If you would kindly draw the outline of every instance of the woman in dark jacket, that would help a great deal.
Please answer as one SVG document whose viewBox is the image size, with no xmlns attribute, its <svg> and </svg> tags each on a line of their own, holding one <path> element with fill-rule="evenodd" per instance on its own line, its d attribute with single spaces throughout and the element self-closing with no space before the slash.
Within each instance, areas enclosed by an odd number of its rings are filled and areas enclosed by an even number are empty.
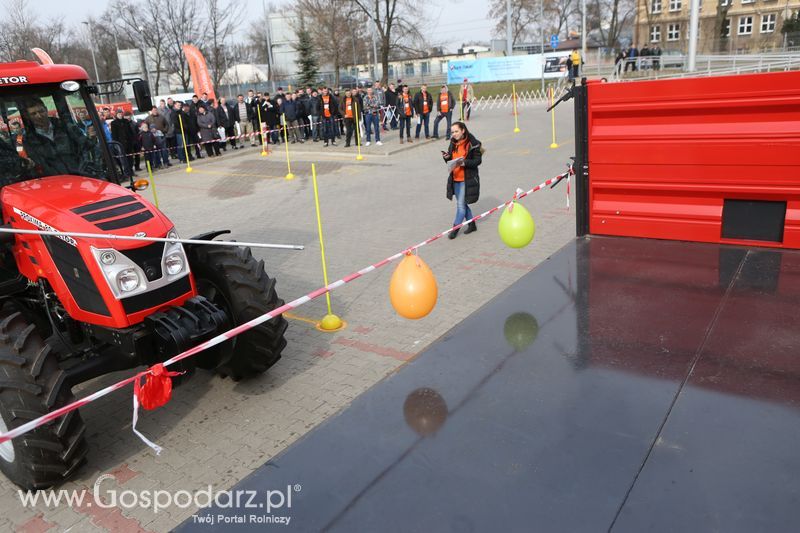
<svg viewBox="0 0 800 533">
<path fill-rule="evenodd" d="M 473 217 L 469 205 L 478 201 L 480 192 L 480 185 L 478 168 L 482 161 L 483 148 L 480 142 L 470 133 L 463 122 L 459 121 L 452 124 L 450 145 L 447 152 L 441 152 L 446 163 L 461 158 L 463 159 L 453 167 L 449 175 L 447 185 L 447 197 L 449 201 L 455 196 L 457 202 L 456 215 L 453 226 L 456 226 Z M 463 233 L 467 234 L 477 230 L 476 223 L 472 220 Z M 449 235 L 450 240 L 456 238 L 459 230 L 454 228 Z"/>
</svg>

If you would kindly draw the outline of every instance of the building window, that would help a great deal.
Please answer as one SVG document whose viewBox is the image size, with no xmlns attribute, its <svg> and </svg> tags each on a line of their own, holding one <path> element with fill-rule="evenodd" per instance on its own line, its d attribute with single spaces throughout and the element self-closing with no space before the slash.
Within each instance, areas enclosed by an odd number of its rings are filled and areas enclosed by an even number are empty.
<svg viewBox="0 0 800 533">
<path fill-rule="evenodd" d="M 674 12 L 672 11 L 677 11 L 681 10 L 682 4 L 681 0 L 670 0 L 669 3 L 669 11 Z"/>
<path fill-rule="evenodd" d="M 721 31 L 721 37 L 730 37 L 731 31 L 731 19 L 725 19 L 722 24 Z"/>
<path fill-rule="evenodd" d="M 651 14 L 657 14 L 661 13 L 662 9 L 662 0 L 652 0 L 651 5 Z"/>
<path fill-rule="evenodd" d="M 660 42 L 661 38 L 661 32 L 660 25 L 653 25 L 655 26 L 651 26 L 650 35 L 650 40 L 653 44 L 654 43 Z"/>
<path fill-rule="evenodd" d="M 667 40 L 670 41 L 675 41 L 679 40 L 680 36 L 680 23 L 673 23 L 668 25 L 668 29 Z"/>
<path fill-rule="evenodd" d="M 743 5 L 746 4 L 752 3 L 756 0 L 742 0 L 741 2 Z"/>
<path fill-rule="evenodd" d="M 414 76 L 415 74 L 414 64 L 412 63 L 405 63 L 404 68 L 405 72 L 404 76 Z"/>
<path fill-rule="evenodd" d="M 421 72 L 423 76 L 425 75 L 429 75 L 430 73 L 430 63 L 428 62 L 422 62 L 421 65 Z"/>
<path fill-rule="evenodd" d="M 388 78 L 395 78 L 395 66 L 390 64 L 388 70 Z"/>
<path fill-rule="evenodd" d="M 719 6 L 725 7 L 731 5 L 731 0 L 720 0 Z"/>
<path fill-rule="evenodd" d="M 776 13 L 771 13 L 773 14 L 762 15 L 761 22 L 761 33 L 773 33 L 775 29 L 776 23 Z"/>
<path fill-rule="evenodd" d="M 743 16 L 739 17 L 738 30 L 738 35 L 748 35 L 752 34 L 753 18 L 752 16 Z"/>
</svg>

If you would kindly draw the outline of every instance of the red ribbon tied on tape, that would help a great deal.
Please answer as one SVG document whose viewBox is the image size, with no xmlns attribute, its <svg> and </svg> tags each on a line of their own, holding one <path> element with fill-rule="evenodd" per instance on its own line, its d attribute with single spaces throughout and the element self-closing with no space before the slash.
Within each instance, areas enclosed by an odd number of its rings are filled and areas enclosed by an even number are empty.
<svg viewBox="0 0 800 533">
<path fill-rule="evenodd" d="M 134 384 L 134 393 L 139 400 L 140 405 L 146 410 L 153 410 L 166 404 L 171 399 L 172 389 L 172 382 L 171 378 L 182 374 L 182 372 L 172 372 L 167 370 L 163 364 L 159 363 L 151 367 L 145 376 L 145 381 L 143 385 L 140 382 L 141 378 L 137 379 Z"/>
</svg>

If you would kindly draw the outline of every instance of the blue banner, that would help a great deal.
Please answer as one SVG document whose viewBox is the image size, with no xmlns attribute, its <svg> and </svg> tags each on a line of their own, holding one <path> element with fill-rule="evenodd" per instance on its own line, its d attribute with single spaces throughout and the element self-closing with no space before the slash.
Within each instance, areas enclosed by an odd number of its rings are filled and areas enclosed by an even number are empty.
<svg viewBox="0 0 800 533">
<path fill-rule="evenodd" d="M 531 54 L 506 57 L 487 58 L 452 61 L 448 61 L 448 84 L 459 84 L 466 78 L 472 83 L 532 79 L 537 79 L 542 76 L 543 58 L 541 54 Z M 548 78 L 560 76 L 565 71 L 558 68 L 564 61 L 569 52 L 557 52 L 545 54 L 548 67 L 545 71 L 544 77 Z"/>
</svg>

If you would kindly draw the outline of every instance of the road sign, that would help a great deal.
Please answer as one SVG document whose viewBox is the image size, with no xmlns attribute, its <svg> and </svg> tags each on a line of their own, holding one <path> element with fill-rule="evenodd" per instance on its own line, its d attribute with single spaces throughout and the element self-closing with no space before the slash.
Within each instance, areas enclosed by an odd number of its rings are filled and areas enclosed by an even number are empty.
<svg viewBox="0 0 800 533">
<path fill-rule="evenodd" d="M 559 38 L 558 35 L 552 35 L 550 38 L 550 46 L 555 50 L 558 46 L 559 42 Z"/>
</svg>

